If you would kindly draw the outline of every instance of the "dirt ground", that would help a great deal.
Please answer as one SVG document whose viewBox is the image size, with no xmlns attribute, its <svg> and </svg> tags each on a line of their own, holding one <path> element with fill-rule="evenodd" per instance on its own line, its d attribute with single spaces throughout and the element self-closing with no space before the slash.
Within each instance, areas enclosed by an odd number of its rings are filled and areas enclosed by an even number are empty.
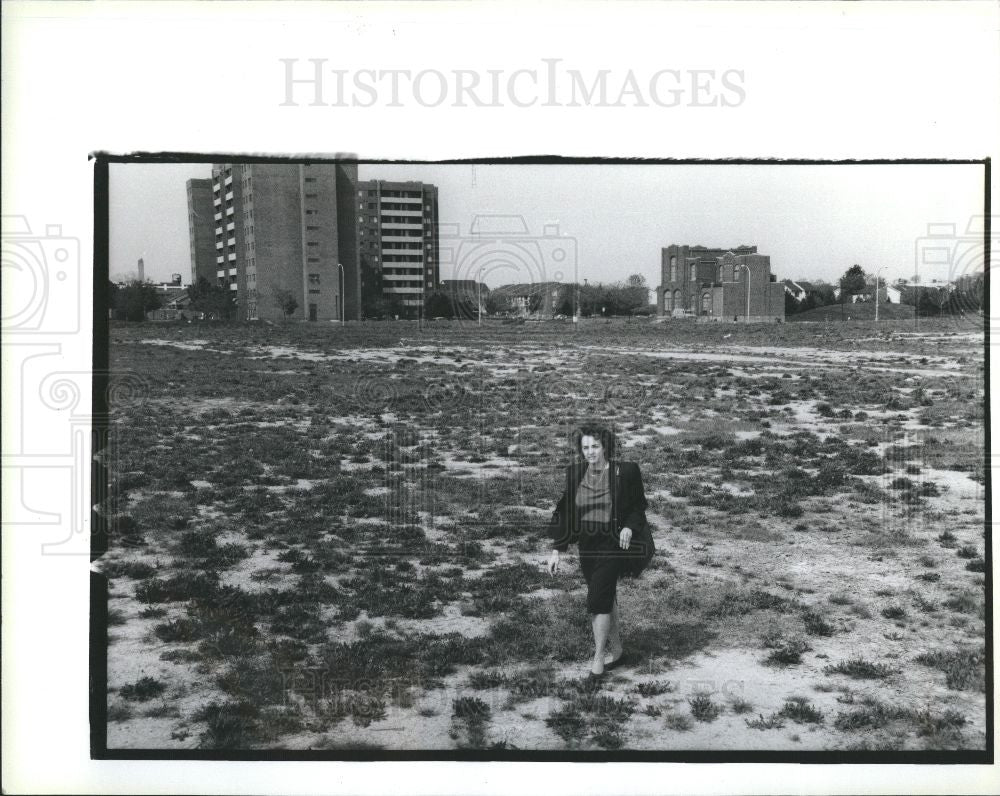
<svg viewBox="0 0 1000 796">
<path fill-rule="evenodd" d="M 984 344 L 981 320 L 911 322 L 726 326 L 669 321 L 510 324 L 233 325 L 153 323 L 111 327 L 112 372 L 133 389 L 112 391 L 108 554 L 94 567 L 108 576 L 108 747 L 112 749 L 385 749 L 868 750 L 985 748 L 985 632 L 986 502 Z M 553 579 L 545 571 L 547 521 L 560 492 L 562 467 L 572 459 L 568 432 L 583 419 L 603 420 L 617 431 L 621 458 L 641 464 L 658 553 L 650 570 L 618 587 L 628 662 L 596 687 L 585 682 L 592 642 L 575 555 Z"/>
</svg>

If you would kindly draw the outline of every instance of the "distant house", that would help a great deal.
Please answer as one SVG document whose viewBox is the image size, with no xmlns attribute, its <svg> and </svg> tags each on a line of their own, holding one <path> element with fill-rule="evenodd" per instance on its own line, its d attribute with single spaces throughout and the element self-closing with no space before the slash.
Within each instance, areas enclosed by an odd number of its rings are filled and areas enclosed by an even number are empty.
<svg viewBox="0 0 1000 796">
<path fill-rule="evenodd" d="M 491 291 L 490 296 L 499 307 L 507 306 L 514 314 L 523 317 L 530 315 L 550 316 L 556 314 L 563 303 L 568 300 L 572 303 L 573 285 L 556 282 L 541 282 L 537 283 L 525 283 L 500 286 Z"/>
<path fill-rule="evenodd" d="M 808 293 L 808 289 L 801 284 L 789 279 L 782 280 L 785 292 L 793 297 L 796 301 L 801 301 L 805 299 Z"/>
<path fill-rule="evenodd" d="M 162 302 L 159 309 L 147 312 L 145 317 L 149 320 L 168 320 L 203 319 L 204 313 L 192 310 L 190 306 L 191 300 L 186 287 L 174 284 L 164 284 L 156 287 L 156 292 Z"/>
<path fill-rule="evenodd" d="M 885 285 L 887 286 L 881 286 L 879 290 L 879 302 L 897 304 L 901 303 L 902 294 L 901 291 L 894 287 Z"/>
<path fill-rule="evenodd" d="M 883 304 L 887 303 L 896 304 L 900 304 L 902 296 L 900 289 L 884 284 L 880 284 L 878 294 L 878 301 Z M 875 288 L 874 283 L 866 285 L 866 292 L 855 294 L 851 296 L 851 303 L 861 303 L 874 301 Z M 835 299 L 839 300 L 841 291 L 839 287 L 834 289 L 834 295 Z"/>
</svg>

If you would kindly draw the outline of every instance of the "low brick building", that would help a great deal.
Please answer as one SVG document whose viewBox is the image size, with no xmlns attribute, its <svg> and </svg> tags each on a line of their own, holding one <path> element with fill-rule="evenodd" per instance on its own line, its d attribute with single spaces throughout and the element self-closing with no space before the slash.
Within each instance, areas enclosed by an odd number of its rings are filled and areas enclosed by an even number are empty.
<svg viewBox="0 0 1000 796">
<path fill-rule="evenodd" d="M 769 256 L 757 253 L 757 246 L 741 246 L 730 249 L 709 248 L 704 246 L 670 245 L 661 251 L 661 284 L 657 289 L 657 311 L 659 316 L 694 317 L 706 321 L 766 322 L 783 321 L 785 286 L 771 273 Z"/>
</svg>

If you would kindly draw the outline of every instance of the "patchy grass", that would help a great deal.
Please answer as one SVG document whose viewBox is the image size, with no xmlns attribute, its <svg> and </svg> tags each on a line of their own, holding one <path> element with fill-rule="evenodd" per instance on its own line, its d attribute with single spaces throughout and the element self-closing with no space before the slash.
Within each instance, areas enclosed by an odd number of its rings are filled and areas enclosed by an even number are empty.
<svg viewBox="0 0 1000 796">
<path fill-rule="evenodd" d="M 683 732 L 690 731 L 694 726 L 690 717 L 684 714 L 674 713 L 668 713 L 664 721 L 665 726 L 669 729 L 676 731 Z"/>
<path fill-rule="evenodd" d="M 968 648 L 953 650 L 940 650 L 922 653 L 914 657 L 914 661 L 920 664 L 940 671 L 945 674 L 947 687 L 954 690 L 973 690 L 985 692 L 985 647 L 976 649 Z"/>
<path fill-rule="evenodd" d="M 918 635 L 930 650 L 977 651 L 984 631 L 982 505 L 971 502 L 931 471 L 954 470 L 983 484 L 981 378 L 967 338 L 928 340 L 897 335 L 890 321 L 869 344 L 871 327 L 784 325 L 774 327 L 602 322 L 598 325 L 516 324 L 453 325 L 362 324 L 330 333 L 314 325 L 112 325 L 112 368 L 142 375 L 148 387 L 141 402 L 112 407 L 113 479 L 102 506 L 112 529 L 106 574 L 113 585 L 109 655 L 138 629 L 185 682 L 219 695 L 200 709 L 156 697 L 131 716 L 131 701 L 117 694 L 108 710 L 131 721 L 176 718 L 176 741 L 220 749 L 281 747 L 291 735 L 314 734 L 313 748 L 350 748 L 343 735 L 394 715 L 407 728 L 434 710 L 419 695 L 463 681 L 455 700 L 555 700 L 545 744 L 594 749 L 629 748 L 632 711 L 663 721 L 664 731 L 691 729 L 692 715 L 652 700 L 679 687 L 657 676 L 703 652 L 751 647 L 762 626 L 776 628 L 767 648 L 768 666 L 802 666 L 811 644 L 820 660 L 845 647 L 870 660 L 885 637 L 900 642 Z M 575 560 L 555 579 L 541 565 L 548 519 L 568 460 L 567 423 L 610 413 L 630 458 L 641 463 L 660 552 L 643 578 L 620 584 L 624 644 L 639 660 L 615 673 L 600 689 L 557 673 L 560 667 L 585 666 L 594 643 Z M 344 681 L 386 684 L 375 691 L 347 690 L 323 713 L 287 706 L 280 673 L 293 669 L 337 672 Z M 923 717 L 901 714 L 876 732 L 908 731 L 906 747 L 960 748 L 967 726 L 932 702 Z M 803 344 L 874 366 L 862 377 L 781 362 Z M 455 745 L 490 749 L 490 719 L 452 705 L 449 728 Z M 927 652 L 922 661 L 955 688 L 979 693 L 979 666 Z M 767 368 L 698 360 L 698 350 L 724 351 L 733 345 L 768 347 Z M 945 381 L 928 376 L 914 389 L 907 368 L 934 368 L 938 357 L 961 357 Z M 751 690 L 725 709 L 767 726 L 796 723 L 789 715 L 752 718 Z M 227 354 L 142 344 L 151 334 L 178 341 L 199 340 Z M 594 373 L 637 388 L 612 397 L 594 386 Z M 894 572 L 886 601 L 869 597 L 887 568 Z M 667 342 L 692 359 L 646 357 Z M 545 709 L 533 705 L 525 722 L 545 722 Z M 789 701 L 805 724 L 812 706 Z M 867 735 L 857 745 L 904 742 Z M 796 578 L 774 578 L 774 561 Z M 289 348 L 272 360 L 267 345 Z"/>
</svg>

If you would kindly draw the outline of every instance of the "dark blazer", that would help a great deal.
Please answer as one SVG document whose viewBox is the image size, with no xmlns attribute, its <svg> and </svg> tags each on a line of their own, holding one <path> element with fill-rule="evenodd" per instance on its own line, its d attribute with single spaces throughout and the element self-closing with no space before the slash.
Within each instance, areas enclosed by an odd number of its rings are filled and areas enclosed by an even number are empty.
<svg viewBox="0 0 1000 796">
<path fill-rule="evenodd" d="M 610 490 L 612 497 L 611 517 L 617 533 L 626 526 L 636 532 L 641 525 L 646 523 L 645 512 L 647 505 L 640 470 L 637 463 L 611 460 L 609 464 L 610 470 Z M 575 543 L 579 536 L 579 521 L 575 498 L 578 486 L 589 466 L 587 462 L 580 461 L 566 467 L 566 486 L 550 522 L 549 528 L 553 547 L 561 552 L 565 551 L 570 543 Z"/>
</svg>

